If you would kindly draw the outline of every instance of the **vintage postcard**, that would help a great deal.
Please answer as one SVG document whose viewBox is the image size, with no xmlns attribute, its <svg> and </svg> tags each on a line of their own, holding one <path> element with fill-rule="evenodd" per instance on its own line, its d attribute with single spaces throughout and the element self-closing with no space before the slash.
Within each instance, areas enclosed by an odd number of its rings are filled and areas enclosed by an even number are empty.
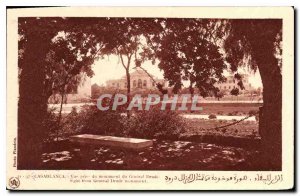
<svg viewBox="0 0 300 196">
<path fill-rule="evenodd" d="M 12 8 L 7 7 L 7 189 L 12 190 L 290 190 L 294 188 L 294 9 L 290 7 L 104 7 Z"/>
</svg>

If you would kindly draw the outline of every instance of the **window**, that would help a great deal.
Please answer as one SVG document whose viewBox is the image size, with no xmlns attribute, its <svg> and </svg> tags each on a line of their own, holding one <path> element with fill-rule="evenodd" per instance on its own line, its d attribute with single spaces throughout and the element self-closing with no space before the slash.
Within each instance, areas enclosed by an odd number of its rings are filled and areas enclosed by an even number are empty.
<svg viewBox="0 0 300 196">
<path fill-rule="evenodd" d="M 142 88 L 142 80 L 140 79 L 138 79 L 138 88 Z"/>
<path fill-rule="evenodd" d="M 148 81 L 144 80 L 143 85 L 143 87 L 147 87 L 147 82 Z"/>
<path fill-rule="evenodd" d="M 136 80 L 134 80 L 133 82 L 133 86 L 135 89 L 136 85 Z"/>
</svg>

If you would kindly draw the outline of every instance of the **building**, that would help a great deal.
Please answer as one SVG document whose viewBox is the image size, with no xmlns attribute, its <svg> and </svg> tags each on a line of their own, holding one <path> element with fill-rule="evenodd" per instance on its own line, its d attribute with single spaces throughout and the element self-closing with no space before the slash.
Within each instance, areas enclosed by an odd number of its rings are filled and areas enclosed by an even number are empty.
<svg viewBox="0 0 300 196">
<path fill-rule="evenodd" d="M 150 74 L 150 76 L 143 70 L 139 68 L 137 68 L 134 72 L 130 73 L 131 90 L 135 90 L 152 89 L 156 89 L 155 83 L 153 82 L 152 78 L 154 78 L 155 82 L 163 85 L 163 87 L 166 87 L 166 83 L 165 80 L 161 79 L 159 79 Z M 122 89 L 127 89 L 127 83 L 126 76 L 124 76 L 119 79 L 110 80 L 106 81 L 106 86 L 108 87 Z"/>
<path fill-rule="evenodd" d="M 253 88 L 249 82 L 249 75 L 245 74 L 242 74 L 242 81 L 245 89 L 242 90 L 238 85 L 238 80 L 233 77 L 235 76 L 228 76 L 226 81 L 222 83 L 219 83 L 215 85 L 217 87 L 222 91 L 226 92 L 228 95 L 232 89 L 237 88 L 239 89 L 242 94 L 247 92 L 248 91 L 254 90 L 256 88 Z"/>
</svg>

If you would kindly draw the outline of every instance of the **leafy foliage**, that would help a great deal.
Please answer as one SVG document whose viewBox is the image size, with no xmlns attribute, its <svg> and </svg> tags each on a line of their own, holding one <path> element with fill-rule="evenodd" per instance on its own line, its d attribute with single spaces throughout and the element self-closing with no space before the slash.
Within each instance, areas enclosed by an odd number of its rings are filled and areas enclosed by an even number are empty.
<svg viewBox="0 0 300 196">
<path fill-rule="evenodd" d="M 95 134 L 102 135 L 100 134 L 109 135 L 120 135 L 122 132 L 122 117 L 120 112 L 111 110 L 106 111 L 102 111 L 97 108 L 98 107 L 92 106 L 86 106 L 80 111 L 80 115 L 78 119 L 76 120 L 80 120 L 82 125 L 81 129 L 81 133 L 86 133 Z"/>
<path fill-rule="evenodd" d="M 196 87 L 204 98 L 212 93 L 216 96 L 218 89 L 213 85 L 224 80 L 223 71 L 228 65 L 235 76 L 241 89 L 243 89 L 243 85 L 237 72 L 239 66 L 247 65 L 252 69 L 259 69 L 264 87 L 263 96 L 264 102 L 269 108 L 271 115 L 266 114 L 263 121 L 270 130 L 276 130 L 276 141 L 272 143 L 281 146 L 280 138 L 281 134 L 282 77 L 281 72 L 282 63 L 281 58 L 282 20 L 275 19 L 231 20 L 198 19 L 118 18 L 86 18 L 30 17 L 24 18 L 20 17 L 18 21 L 19 43 L 19 58 L 18 63 L 20 84 L 19 92 L 18 131 L 18 165 L 34 167 L 39 156 L 38 147 L 34 148 L 31 146 L 37 146 L 45 130 L 42 124 L 47 115 L 47 99 L 54 93 L 77 87 L 81 72 L 92 76 L 91 66 L 96 59 L 104 55 L 115 54 L 119 55 L 127 74 L 132 59 L 138 68 L 145 60 L 151 60 L 153 64 L 159 59 L 159 68 L 164 71 L 164 76 L 173 88 L 174 94 L 181 88 L 184 81 L 190 81 L 190 89 Z M 163 125 L 157 126 L 162 128 L 152 130 L 147 135 L 145 127 L 137 127 L 145 133 L 147 137 L 161 135 L 171 134 L 180 130 L 166 120 L 170 129 L 164 129 Z M 84 113 L 91 124 L 95 123 L 99 120 L 100 125 L 106 125 L 100 118 L 104 114 L 94 111 Z M 166 114 L 155 115 L 154 111 L 144 125 L 153 125 L 158 122 L 154 119 Z M 138 114 L 132 126 L 137 126 L 136 122 L 142 123 L 143 116 Z M 86 130 L 93 131 L 99 130 L 100 126 L 94 124 L 94 127 L 86 127 Z M 109 114 L 104 119 L 116 118 L 118 123 L 117 114 Z M 263 135 L 263 144 L 273 140 Z M 220 48 L 224 47 L 226 55 L 222 55 Z M 263 147 L 272 150 L 269 144 Z M 128 90 L 131 85 L 128 81 Z M 126 56 L 127 62 L 122 58 Z M 276 154 L 281 155 L 280 150 Z M 129 82 L 131 77 L 127 77 Z"/>
<path fill-rule="evenodd" d="M 121 136 L 123 128 L 122 122 L 122 118 L 121 114 L 117 111 L 101 111 L 95 106 L 89 106 L 87 105 L 82 107 L 82 108 L 79 112 L 73 111 L 64 118 L 62 124 L 61 128 L 60 133 L 63 137 L 67 137 L 76 134 L 81 134 L 88 133 L 86 134 L 108 135 L 114 135 Z"/>
<path fill-rule="evenodd" d="M 192 88 L 194 84 L 198 88 L 201 96 L 205 97 L 211 94 L 217 95 L 218 89 L 213 85 L 217 82 L 222 82 L 226 80 L 222 74 L 226 66 L 218 45 L 213 40 L 213 33 L 208 33 L 214 28 L 216 23 L 209 20 L 191 19 L 167 19 L 160 24 L 164 27 L 160 35 L 159 43 L 157 43 L 158 47 L 156 47 L 156 56 L 160 62 L 158 65 L 160 69 L 164 70 L 164 77 L 169 81 L 170 86 L 174 86 L 173 91 L 176 94 L 183 85 L 182 81 L 189 81 Z"/>
<path fill-rule="evenodd" d="M 235 88 L 233 88 L 230 92 L 231 95 L 238 96 L 239 94 L 239 90 L 236 86 Z"/>
<path fill-rule="evenodd" d="M 278 58 L 281 54 L 281 38 L 282 20 L 267 20 L 264 19 L 260 20 L 231 20 L 227 22 L 228 35 L 224 43 L 224 45 L 226 52 L 226 61 L 230 63 L 230 67 L 233 71 L 237 71 L 238 66 L 245 64 L 254 70 L 258 68 L 259 61 L 258 57 L 259 57 L 263 54 L 258 54 L 256 49 L 262 46 L 262 40 L 271 46 L 267 52 L 273 53 L 274 57 L 278 52 L 279 54 Z M 260 48 L 260 50 L 264 50 L 264 48 Z"/>
<path fill-rule="evenodd" d="M 180 133 L 184 133 L 186 125 L 182 117 L 179 116 L 177 112 L 171 111 L 163 111 L 158 107 L 154 107 L 147 111 L 143 111 L 135 113 L 135 115 L 127 121 L 127 119 L 125 123 L 126 129 L 127 134 L 132 137 L 143 138 L 153 138 L 164 139 L 168 138 L 169 139 L 178 137 Z"/>
</svg>

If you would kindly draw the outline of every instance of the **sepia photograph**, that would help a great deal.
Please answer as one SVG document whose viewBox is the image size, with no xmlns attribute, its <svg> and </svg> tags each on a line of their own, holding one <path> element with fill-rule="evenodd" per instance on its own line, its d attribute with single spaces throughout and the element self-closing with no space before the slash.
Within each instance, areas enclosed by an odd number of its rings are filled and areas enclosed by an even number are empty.
<svg viewBox="0 0 300 196">
<path fill-rule="evenodd" d="M 291 52 L 287 47 L 283 33 L 294 29 L 284 29 L 284 17 L 236 17 L 202 17 L 174 15 L 164 16 L 159 14 L 155 16 L 118 15 L 80 16 L 80 8 L 76 15 L 20 15 L 7 24 L 14 41 L 14 63 L 6 65 L 15 70 L 7 75 L 15 82 L 14 86 L 16 117 L 16 130 L 6 130 L 14 133 L 10 138 L 13 157 L 10 164 L 17 172 L 36 171 L 89 171 L 154 171 L 158 172 L 189 171 L 277 172 L 271 178 L 258 175 L 251 181 L 274 182 L 278 183 L 284 179 L 281 174 L 284 161 L 293 162 L 293 158 L 284 159 L 283 146 L 287 146 L 293 152 L 293 137 L 289 137 L 291 143 L 283 143 L 283 132 L 293 133 L 293 128 L 284 129 L 283 116 L 293 119 L 294 113 L 284 113 L 283 104 L 292 104 L 294 94 L 293 90 L 284 98 L 283 79 L 293 85 L 293 55 L 287 64 L 282 54 Z M 10 188 L 18 188 L 24 179 L 20 175 L 9 180 Z M 191 180 L 191 176 L 183 179 L 170 177 L 171 173 L 162 176 L 166 183 Z M 156 175 L 151 174 L 139 177 L 144 180 L 160 178 Z M 293 14 L 293 9 L 283 9 L 284 13 Z M 244 176 L 235 182 L 252 180 Z M 201 181 L 205 177 L 195 174 L 194 178 Z M 7 9 L 16 14 L 22 10 Z M 44 8 L 32 8 L 43 12 Z M 110 177 L 117 181 L 123 179 Z"/>
</svg>

